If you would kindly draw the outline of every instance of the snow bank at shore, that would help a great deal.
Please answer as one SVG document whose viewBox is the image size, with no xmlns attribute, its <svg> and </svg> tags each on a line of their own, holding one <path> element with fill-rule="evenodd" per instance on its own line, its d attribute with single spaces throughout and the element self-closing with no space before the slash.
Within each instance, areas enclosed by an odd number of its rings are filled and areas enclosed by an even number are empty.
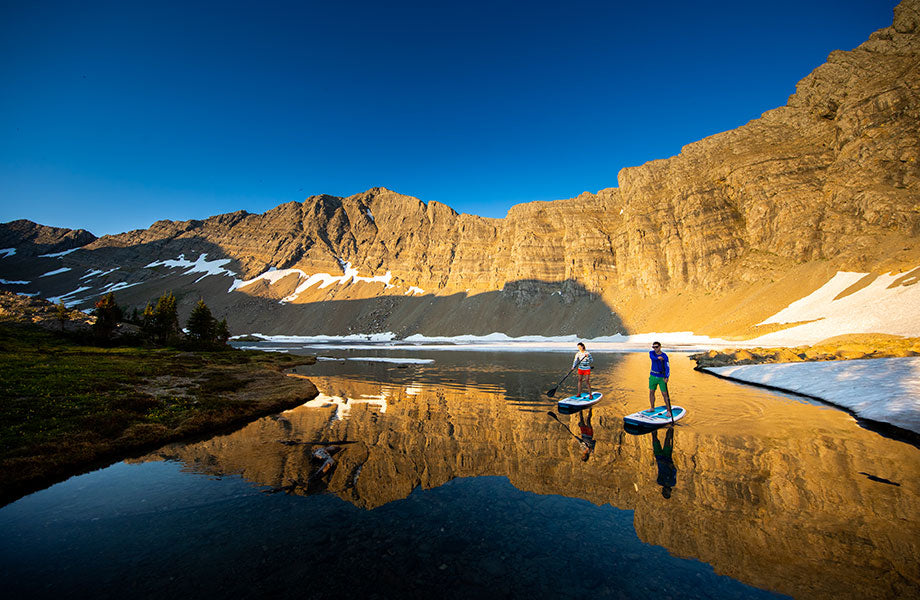
<svg viewBox="0 0 920 600">
<path fill-rule="evenodd" d="M 829 403 L 847 408 L 860 417 L 893 425 L 920 434 L 920 357 L 814 362 L 744 365 L 706 368 L 702 370 L 740 381 L 769 386 L 822 399 Z"/>
<path fill-rule="evenodd" d="M 317 361 L 329 361 L 342 362 L 346 361 L 369 362 L 374 362 L 391 363 L 401 365 L 406 365 L 413 364 L 418 365 L 435 363 L 434 359 L 401 358 L 395 357 L 339 357 L 317 356 Z"/>
</svg>

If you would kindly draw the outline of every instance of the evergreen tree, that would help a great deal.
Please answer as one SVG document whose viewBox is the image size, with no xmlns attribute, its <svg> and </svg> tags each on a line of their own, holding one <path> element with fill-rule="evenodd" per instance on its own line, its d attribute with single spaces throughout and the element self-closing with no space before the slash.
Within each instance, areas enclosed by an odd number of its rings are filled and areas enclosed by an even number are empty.
<svg viewBox="0 0 920 600">
<path fill-rule="evenodd" d="M 170 290 L 164 294 L 158 299 L 156 307 L 154 310 L 154 327 L 159 343 L 166 344 L 178 338 L 180 332 L 179 325 L 177 307 L 177 302 L 175 297 Z"/>
<path fill-rule="evenodd" d="M 96 320 L 93 326 L 93 330 L 100 339 L 105 340 L 109 339 L 123 316 L 121 309 L 117 304 L 113 292 L 109 292 L 96 302 L 94 313 Z"/>
<path fill-rule="evenodd" d="M 201 298 L 190 315 L 186 325 L 188 336 L 193 340 L 204 343 L 213 343 L 217 332 L 216 328 L 217 324 L 211 312 Z"/>
<path fill-rule="evenodd" d="M 59 302 L 56 306 L 56 317 L 59 321 L 61 325 L 61 331 L 63 332 L 65 329 L 65 323 L 71 319 L 69 310 L 63 302 Z"/>
<path fill-rule="evenodd" d="M 156 314 L 154 308 L 148 301 L 140 318 L 140 326 L 143 336 L 152 342 L 157 341 L 156 322 Z"/>
<path fill-rule="evenodd" d="M 230 338 L 230 334 L 226 318 L 225 318 L 216 324 L 215 341 L 221 345 L 225 345 Z"/>
</svg>

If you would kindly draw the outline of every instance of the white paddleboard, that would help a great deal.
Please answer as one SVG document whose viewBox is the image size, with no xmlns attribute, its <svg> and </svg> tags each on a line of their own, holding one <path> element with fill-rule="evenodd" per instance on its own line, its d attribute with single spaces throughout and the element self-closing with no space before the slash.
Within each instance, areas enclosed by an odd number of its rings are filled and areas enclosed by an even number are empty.
<svg viewBox="0 0 920 600">
<path fill-rule="evenodd" d="M 668 424 L 672 422 L 672 418 L 668 414 L 666 406 L 660 406 L 653 409 L 649 409 L 637 412 L 624 417 L 624 424 L 643 427 L 656 427 Z M 688 412 L 682 407 L 672 405 L 673 422 L 679 420 Z"/>
<path fill-rule="evenodd" d="M 559 410 L 577 411 L 594 405 L 599 402 L 603 395 L 599 392 L 593 392 L 590 396 L 586 393 L 579 395 L 571 396 L 561 400 L 559 400 L 558 405 Z"/>
</svg>

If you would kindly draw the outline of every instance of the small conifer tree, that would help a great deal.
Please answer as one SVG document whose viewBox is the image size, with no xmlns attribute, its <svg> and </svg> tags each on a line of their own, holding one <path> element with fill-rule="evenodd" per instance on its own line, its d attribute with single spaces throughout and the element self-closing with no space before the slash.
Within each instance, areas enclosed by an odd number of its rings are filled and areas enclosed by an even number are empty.
<svg viewBox="0 0 920 600">
<path fill-rule="evenodd" d="M 100 339 L 105 340 L 109 339 L 123 316 L 121 309 L 117 304 L 113 292 L 109 292 L 96 302 L 94 313 L 96 320 L 93 326 L 93 330 Z"/>
<path fill-rule="evenodd" d="M 178 337 L 180 332 L 179 325 L 177 307 L 177 302 L 175 296 L 170 291 L 165 293 L 158 299 L 154 314 L 155 329 L 159 343 L 166 344 Z"/>
<path fill-rule="evenodd" d="M 195 341 L 203 343 L 211 343 L 215 340 L 217 323 L 213 317 L 211 312 L 202 299 L 200 299 L 195 307 L 192 311 L 187 322 L 186 327 L 189 338 Z"/>
<path fill-rule="evenodd" d="M 56 306 L 56 318 L 60 323 L 62 333 L 65 329 L 65 323 L 71 319 L 70 312 L 66 306 L 61 300 Z"/>
<path fill-rule="evenodd" d="M 230 336 L 229 328 L 226 319 L 226 317 L 216 324 L 215 342 L 221 345 L 226 345 L 227 341 L 229 340 Z"/>
<path fill-rule="evenodd" d="M 148 302 L 143 311 L 140 318 L 140 325 L 141 331 L 145 338 L 152 342 L 157 341 L 156 320 L 156 315 L 154 307 Z"/>
</svg>

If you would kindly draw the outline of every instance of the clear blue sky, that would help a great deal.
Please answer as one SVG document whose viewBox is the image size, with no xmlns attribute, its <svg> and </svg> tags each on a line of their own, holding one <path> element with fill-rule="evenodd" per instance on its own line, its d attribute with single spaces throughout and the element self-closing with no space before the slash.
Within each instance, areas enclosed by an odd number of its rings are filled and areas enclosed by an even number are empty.
<svg viewBox="0 0 920 600">
<path fill-rule="evenodd" d="M 795 85 L 835 49 L 851 49 L 891 22 L 895 0 L 774 0 L 770 2 L 507 2 L 502 0 L 450 2 L 326 1 L 320 2 L 0 2 L 0 223 L 22 217 L 48 225 L 88 229 L 98 235 L 149 226 L 154 220 L 200 218 L 241 209 L 260 213 L 281 203 L 323 193 L 346 196 L 377 186 L 448 204 L 459 211 L 501 218 L 514 203 L 565 198 L 615 185 L 619 169 L 678 154 L 682 145 L 743 124 L 786 102 Z"/>
</svg>

